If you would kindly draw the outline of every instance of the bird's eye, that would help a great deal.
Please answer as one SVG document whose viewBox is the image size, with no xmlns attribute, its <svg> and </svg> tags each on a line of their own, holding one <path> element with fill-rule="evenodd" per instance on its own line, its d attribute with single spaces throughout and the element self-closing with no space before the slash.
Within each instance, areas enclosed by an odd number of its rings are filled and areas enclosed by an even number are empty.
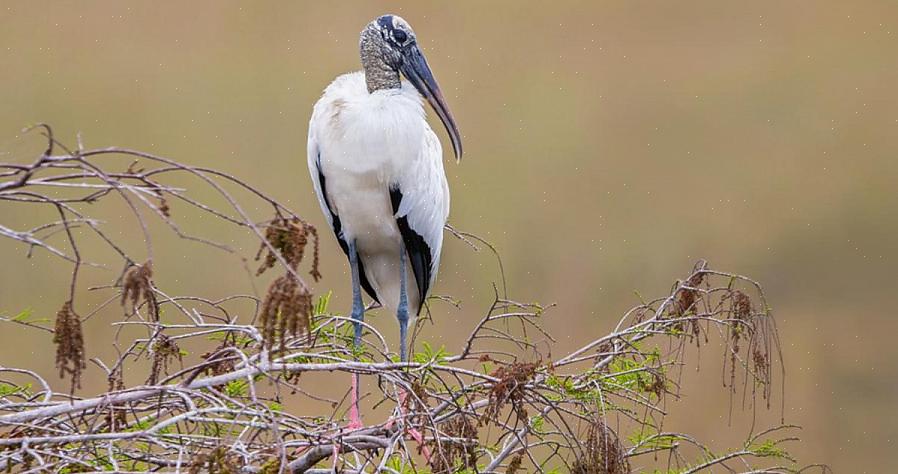
<svg viewBox="0 0 898 474">
<path fill-rule="evenodd" d="M 404 44 L 406 41 L 408 37 L 406 33 L 404 31 L 400 30 L 394 30 L 393 33 L 393 37 L 396 42 L 400 44 Z"/>
</svg>

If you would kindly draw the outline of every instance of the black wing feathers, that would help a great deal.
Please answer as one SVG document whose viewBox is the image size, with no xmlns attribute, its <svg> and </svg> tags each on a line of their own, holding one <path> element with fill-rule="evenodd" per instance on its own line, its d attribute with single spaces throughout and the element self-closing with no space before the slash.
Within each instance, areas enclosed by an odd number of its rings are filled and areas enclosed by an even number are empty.
<svg viewBox="0 0 898 474">
<path fill-rule="evenodd" d="M 428 291 L 431 279 L 432 265 L 432 258 L 431 249 L 422 236 L 413 230 L 408 223 L 407 216 L 403 216 L 396 219 L 397 224 L 403 239 L 408 257 L 413 271 L 420 297 L 420 304 L 417 312 L 419 315 Z M 391 189 L 390 194 L 393 212 L 395 216 L 402 199 L 401 189 L 396 189 Z"/>
</svg>

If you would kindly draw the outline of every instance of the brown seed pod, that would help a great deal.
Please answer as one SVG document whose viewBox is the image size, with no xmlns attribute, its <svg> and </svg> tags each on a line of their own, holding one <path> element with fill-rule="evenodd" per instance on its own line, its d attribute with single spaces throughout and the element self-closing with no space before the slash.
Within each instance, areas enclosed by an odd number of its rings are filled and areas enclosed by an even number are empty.
<svg viewBox="0 0 898 474">
<path fill-rule="evenodd" d="M 292 268 L 296 269 L 303 258 L 308 235 L 307 228 L 296 219 L 290 220 L 281 218 L 273 221 L 266 229 L 265 238 L 270 247 L 274 248 Z M 255 259 L 263 261 L 256 274 L 260 275 L 277 263 L 277 257 L 268 245 L 262 243 Z"/>
<path fill-rule="evenodd" d="M 71 378 L 71 393 L 80 386 L 82 372 L 86 367 L 84 341 L 80 319 L 73 309 L 72 300 L 65 302 L 61 309 L 57 312 L 53 342 L 56 346 L 56 365 L 59 370 L 60 379 L 68 374 Z"/>
<path fill-rule="evenodd" d="M 434 474 L 446 474 L 457 472 L 461 469 L 475 469 L 477 465 L 477 449 L 478 431 L 476 425 L 463 414 L 439 425 L 439 431 L 444 434 L 443 438 L 452 439 L 453 442 L 440 441 L 437 437 L 428 442 L 432 452 L 436 452 L 439 444 L 439 455 L 432 456 L 429 461 L 430 467 Z"/>
<path fill-rule="evenodd" d="M 285 346 L 286 336 L 296 337 L 309 332 L 312 306 L 312 295 L 298 284 L 297 280 L 290 275 L 286 274 L 274 280 L 269 287 L 261 309 L 261 325 L 262 335 L 266 345 L 272 349 L 276 341 L 282 350 Z"/>
<path fill-rule="evenodd" d="M 158 305 L 152 285 L 152 277 L 153 275 L 151 262 L 148 261 L 141 265 L 133 265 L 126 271 L 122 281 L 122 290 L 121 305 L 124 307 L 129 301 L 132 307 L 131 312 L 135 311 L 141 303 L 146 303 L 147 311 L 151 321 L 158 322 Z"/>
<path fill-rule="evenodd" d="M 500 380 L 492 386 L 489 395 L 489 403 L 480 421 L 481 425 L 490 420 L 497 421 L 500 412 L 505 405 L 510 403 L 513 411 L 520 421 L 527 422 L 527 412 L 523 402 L 526 394 L 525 385 L 533 379 L 539 364 L 531 363 L 514 362 L 499 367 L 490 374 Z"/>
<path fill-rule="evenodd" d="M 155 385 L 158 381 L 160 373 L 168 373 L 169 361 L 176 358 L 182 362 L 182 356 L 179 346 L 171 339 L 163 334 L 159 334 L 156 341 L 152 347 L 152 354 L 153 360 L 149 377 L 147 381 L 147 385 Z"/>
<path fill-rule="evenodd" d="M 631 472 L 629 464 L 624 456 L 625 452 L 615 432 L 606 425 L 600 418 L 596 418 L 588 427 L 582 453 L 576 458 L 571 470 L 572 474 L 627 474 Z"/>
<path fill-rule="evenodd" d="M 198 457 L 190 467 L 189 474 L 200 474 L 204 472 L 210 474 L 237 474 L 240 470 L 239 460 L 238 456 L 231 454 L 226 446 L 219 446 L 211 451 Z"/>
</svg>

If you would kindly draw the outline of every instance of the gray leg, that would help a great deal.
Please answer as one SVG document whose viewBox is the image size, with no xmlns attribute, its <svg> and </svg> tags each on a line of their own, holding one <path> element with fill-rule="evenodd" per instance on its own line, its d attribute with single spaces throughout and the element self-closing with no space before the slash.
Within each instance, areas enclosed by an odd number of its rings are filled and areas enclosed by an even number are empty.
<svg viewBox="0 0 898 474">
<path fill-rule="evenodd" d="M 403 363 L 407 361 L 407 330 L 409 318 L 407 289 L 406 250 L 404 244 L 400 247 L 400 288 L 399 303 L 397 309 L 397 317 L 400 328 L 400 359 Z"/>
<path fill-rule="evenodd" d="M 354 350 L 360 349 L 361 344 L 362 325 L 361 323 L 364 319 L 364 307 L 361 294 L 358 256 L 355 242 L 353 239 L 348 245 L 352 284 L 353 302 L 351 317 L 354 323 Z M 357 373 L 353 373 L 352 376 L 350 416 L 350 428 L 354 429 L 362 427 L 358 406 L 360 394 L 359 382 Z"/>
<path fill-rule="evenodd" d="M 358 260 L 358 256 L 355 241 L 351 241 L 348 245 L 351 274 L 353 303 L 351 317 L 354 321 L 354 327 L 355 331 L 354 338 L 354 343 L 357 349 L 361 343 L 362 325 L 361 323 L 364 319 L 364 307 L 361 294 L 359 269 Z"/>
<path fill-rule="evenodd" d="M 400 327 L 400 358 L 402 362 L 407 362 L 408 357 L 407 348 L 407 333 L 409 318 L 409 309 L 407 289 L 407 285 L 408 279 L 406 266 L 407 256 L 404 244 L 400 247 L 400 292 L 399 303 L 397 309 L 397 317 Z M 419 444 L 419 448 L 424 457 L 425 461 L 429 461 L 431 455 L 429 449 L 424 444 L 424 438 L 420 431 L 411 426 L 406 425 L 408 434 Z M 404 408 L 408 393 L 405 388 L 401 388 L 399 398 L 399 408 L 400 417 L 405 418 Z"/>
</svg>

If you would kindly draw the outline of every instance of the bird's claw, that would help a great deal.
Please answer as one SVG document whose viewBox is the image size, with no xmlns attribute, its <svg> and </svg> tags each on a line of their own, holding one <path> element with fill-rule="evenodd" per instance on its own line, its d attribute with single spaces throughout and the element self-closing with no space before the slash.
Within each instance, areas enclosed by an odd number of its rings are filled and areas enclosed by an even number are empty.
<svg viewBox="0 0 898 474">
<path fill-rule="evenodd" d="M 359 419 L 353 419 L 355 420 L 351 420 L 344 428 L 344 431 L 355 431 L 361 429 L 365 427 L 364 423 Z"/>
<path fill-rule="evenodd" d="M 424 442 L 424 438 L 422 433 L 413 427 L 409 427 L 406 431 L 409 436 L 418 443 L 419 447 L 419 451 L 424 458 L 425 462 L 429 463 L 431 456 L 430 450 L 427 447 Z"/>
<path fill-rule="evenodd" d="M 425 462 L 429 462 L 431 457 L 430 450 L 426 447 L 423 435 L 419 430 L 405 423 L 404 426 L 405 433 L 419 445 L 419 451 L 424 458 Z M 401 418 L 405 417 L 404 409 L 405 405 L 405 401 L 408 395 L 406 391 L 402 390 L 400 394 L 399 415 L 395 417 L 391 417 L 386 423 L 384 427 L 388 430 L 392 429 L 393 425 Z"/>
</svg>

